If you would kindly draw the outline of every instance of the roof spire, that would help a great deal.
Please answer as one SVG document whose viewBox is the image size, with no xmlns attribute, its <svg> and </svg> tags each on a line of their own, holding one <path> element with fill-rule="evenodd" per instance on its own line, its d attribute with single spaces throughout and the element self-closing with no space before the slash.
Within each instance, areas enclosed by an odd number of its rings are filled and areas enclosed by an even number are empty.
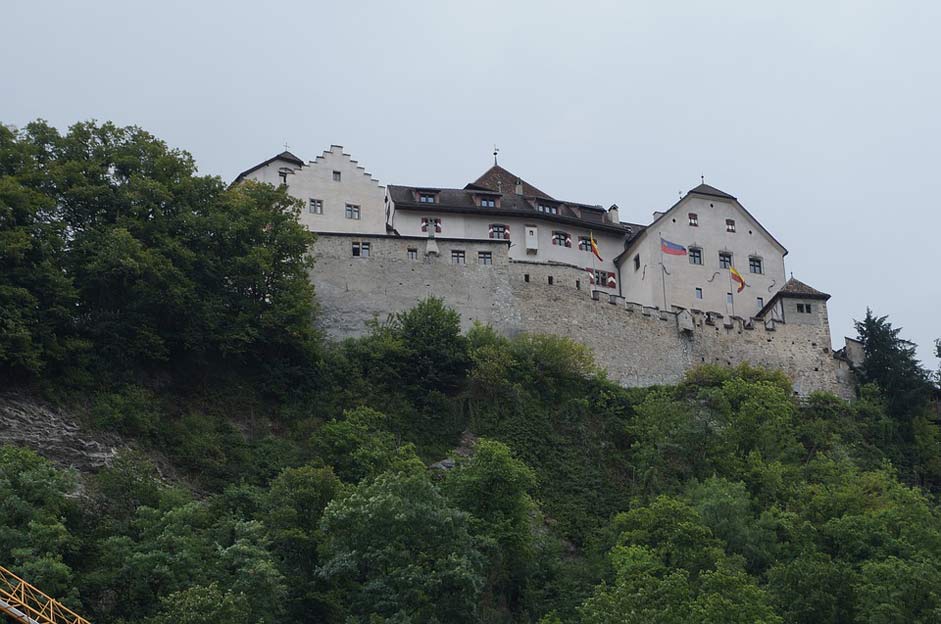
<svg viewBox="0 0 941 624">
<path fill-rule="evenodd" d="M 289 146 L 287 142 L 285 142 L 284 145 L 284 150 L 287 151 L 289 150 Z"/>
<path fill-rule="evenodd" d="M 494 145 L 493 152 L 494 162 L 494 166 L 498 165 L 497 157 L 499 150 L 499 149 L 495 143 Z"/>
<path fill-rule="evenodd" d="M 704 183 L 704 174 L 701 174 L 701 183 L 705 184 Z"/>
</svg>

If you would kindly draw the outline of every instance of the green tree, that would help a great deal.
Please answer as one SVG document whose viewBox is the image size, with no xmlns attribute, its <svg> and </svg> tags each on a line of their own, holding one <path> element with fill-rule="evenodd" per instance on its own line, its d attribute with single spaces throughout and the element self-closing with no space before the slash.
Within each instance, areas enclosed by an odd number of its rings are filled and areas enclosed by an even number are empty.
<svg viewBox="0 0 941 624">
<path fill-rule="evenodd" d="M 321 523 L 324 563 L 320 571 L 341 593 L 355 622 L 381 621 L 442 623 L 447 622 L 475 622 L 482 585 L 482 559 L 469 532 L 467 514 L 451 507 L 424 474 L 382 474 L 373 481 L 364 481 L 347 496 L 336 499 L 328 505 Z"/>
<path fill-rule="evenodd" d="M 486 550 L 491 559 L 489 584 L 511 609 L 519 608 L 529 576 L 533 574 L 534 543 L 532 526 L 537 508 L 529 494 L 535 485 L 535 475 L 531 469 L 513 456 L 509 448 L 503 443 L 481 438 L 475 444 L 472 456 L 459 462 L 446 476 L 442 484 L 442 492 L 457 507 L 471 514 L 471 524 L 477 534 L 485 536 L 492 545 Z"/>
</svg>

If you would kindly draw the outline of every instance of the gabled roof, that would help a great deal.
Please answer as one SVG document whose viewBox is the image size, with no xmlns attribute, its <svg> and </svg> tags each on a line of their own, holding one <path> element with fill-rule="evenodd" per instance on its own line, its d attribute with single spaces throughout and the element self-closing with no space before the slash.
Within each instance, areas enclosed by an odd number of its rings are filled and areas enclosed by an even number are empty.
<svg viewBox="0 0 941 624">
<path fill-rule="evenodd" d="M 727 199 L 736 200 L 737 198 L 716 188 L 703 183 L 688 191 L 688 193 L 693 193 Z"/>
<path fill-rule="evenodd" d="M 646 227 L 645 230 L 653 231 L 654 226 L 659 222 L 667 217 L 671 212 L 685 201 L 692 194 L 702 195 L 730 200 L 749 217 L 764 234 L 772 241 L 782 249 L 783 255 L 787 255 L 788 251 L 735 197 L 716 188 L 705 184 L 701 184 L 690 190 L 682 197 Z M 627 256 L 627 252 L 642 238 L 638 235 L 633 237 L 626 246 L 624 251 L 616 259 L 616 264 L 619 259 Z"/>
<path fill-rule="evenodd" d="M 235 180 L 236 183 L 250 173 L 277 161 L 284 161 L 299 167 L 305 164 L 301 159 L 289 151 L 285 150 L 279 154 L 240 173 Z"/>
<path fill-rule="evenodd" d="M 523 191 L 523 195 L 553 200 L 553 198 L 516 175 L 503 168 L 498 165 L 493 165 L 470 185 L 501 192 L 507 194 L 515 192 L 515 187 L 518 180 L 522 183 Z"/>
</svg>

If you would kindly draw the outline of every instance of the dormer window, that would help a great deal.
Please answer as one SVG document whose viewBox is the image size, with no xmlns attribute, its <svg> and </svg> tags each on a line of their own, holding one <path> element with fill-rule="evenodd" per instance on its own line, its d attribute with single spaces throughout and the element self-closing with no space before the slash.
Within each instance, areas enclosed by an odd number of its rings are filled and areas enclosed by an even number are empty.
<svg viewBox="0 0 941 624">
<path fill-rule="evenodd" d="M 419 193 L 419 203 L 428 203 L 432 204 L 436 203 L 436 195 L 433 193 Z"/>
<path fill-rule="evenodd" d="M 691 226 L 698 227 L 699 223 L 698 222 L 698 217 L 697 213 L 688 213 L 689 225 Z"/>
<path fill-rule="evenodd" d="M 558 206 L 547 204 L 541 203 L 537 205 L 538 211 L 548 214 L 554 214 L 552 215 L 558 214 Z"/>
<path fill-rule="evenodd" d="M 736 231 L 736 227 L 735 222 L 733 219 L 726 219 L 726 231 L 734 233 Z"/>
<path fill-rule="evenodd" d="M 491 197 L 481 197 L 480 202 L 480 207 L 487 208 L 496 208 L 496 200 Z"/>
</svg>

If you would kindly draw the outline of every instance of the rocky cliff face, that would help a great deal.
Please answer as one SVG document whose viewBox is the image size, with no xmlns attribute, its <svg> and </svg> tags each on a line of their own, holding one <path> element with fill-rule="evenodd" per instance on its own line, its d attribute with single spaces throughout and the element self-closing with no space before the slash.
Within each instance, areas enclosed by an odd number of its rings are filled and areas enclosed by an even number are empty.
<svg viewBox="0 0 941 624">
<path fill-rule="evenodd" d="M 0 445 L 7 444 L 29 448 L 62 467 L 75 469 L 81 472 L 94 471 L 109 464 L 123 445 L 118 437 L 101 433 L 84 431 L 72 415 L 25 395 L 10 393 L 0 393 Z"/>
</svg>

